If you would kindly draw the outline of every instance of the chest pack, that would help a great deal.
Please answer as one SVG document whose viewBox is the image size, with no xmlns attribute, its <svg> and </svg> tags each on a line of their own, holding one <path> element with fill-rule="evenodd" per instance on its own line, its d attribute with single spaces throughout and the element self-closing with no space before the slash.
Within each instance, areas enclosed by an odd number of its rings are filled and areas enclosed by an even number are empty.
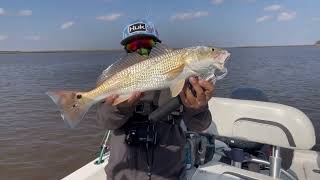
<svg viewBox="0 0 320 180">
<path fill-rule="evenodd" d="M 125 137 L 125 142 L 129 145 L 143 145 L 147 144 L 149 145 L 153 145 L 157 144 L 158 138 L 157 136 L 156 125 L 155 123 L 150 123 L 147 116 L 136 113 L 134 113 L 134 115 L 127 121 L 129 122 L 125 124 L 123 128 L 126 136 Z"/>
<path fill-rule="evenodd" d="M 152 100 L 148 101 L 141 101 L 136 105 L 132 116 L 128 120 L 121 128 L 125 133 L 125 142 L 129 145 L 154 145 L 158 143 L 157 123 L 164 123 L 175 124 L 179 125 L 180 124 L 183 108 L 182 104 L 175 110 L 169 110 L 173 112 L 167 114 L 157 122 L 152 120 L 149 115 L 157 109 L 162 109 L 158 107 L 158 102 L 160 95 L 160 91 L 155 91 Z"/>
</svg>

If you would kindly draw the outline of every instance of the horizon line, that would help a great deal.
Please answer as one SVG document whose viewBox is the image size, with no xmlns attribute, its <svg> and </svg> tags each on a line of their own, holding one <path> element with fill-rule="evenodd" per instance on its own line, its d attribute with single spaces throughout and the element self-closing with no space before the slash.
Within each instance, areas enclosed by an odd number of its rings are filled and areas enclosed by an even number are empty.
<svg viewBox="0 0 320 180">
<path fill-rule="evenodd" d="M 120 48 L 118 49 L 76 49 L 58 50 L 40 50 L 22 51 L 18 50 L 6 51 L 1 51 L 0 49 L 0 54 L 9 54 L 28 53 L 48 53 L 67 52 L 96 52 L 115 51 L 121 51 L 124 49 Z M 219 47 L 222 48 L 255 48 L 272 47 L 284 47 L 303 46 L 318 46 L 314 44 L 304 44 L 302 45 L 261 45 L 243 46 L 233 46 Z M 174 47 L 173 49 L 179 49 L 182 47 L 178 48 Z"/>
</svg>

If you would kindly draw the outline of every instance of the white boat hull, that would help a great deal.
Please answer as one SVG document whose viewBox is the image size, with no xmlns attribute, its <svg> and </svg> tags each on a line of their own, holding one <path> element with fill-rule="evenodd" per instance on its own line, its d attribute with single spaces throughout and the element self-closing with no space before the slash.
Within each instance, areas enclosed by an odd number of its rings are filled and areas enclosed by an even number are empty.
<svg viewBox="0 0 320 180">
<path fill-rule="evenodd" d="M 223 163 L 217 162 L 215 158 L 212 161 L 198 168 L 194 168 L 187 171 L 188 180 L 227 180 L 249 179 L 268 180 L 274 179 L 270 176 L 242 169 L 237 168 Z M 320 161 L 320 153 L 313 151 L 305 151 L 297 150 L 294 152 L 294 156 L 290 170 L 296 175 L 299 180 L 320 180 L 320 174 L 312 171 L 316 169 L 320 169 L 319 165 Z M 104 169 L 108 162 L 109 153 L 104 156 L 104 163 L 98 165 L 94 163 L 99 159 L 96 159 L 64 178 L 61 180 L 106 180 L 107 178 L 106 174 Z M 287 179 L 283 174 L 280 179 Z"/>
</svg>

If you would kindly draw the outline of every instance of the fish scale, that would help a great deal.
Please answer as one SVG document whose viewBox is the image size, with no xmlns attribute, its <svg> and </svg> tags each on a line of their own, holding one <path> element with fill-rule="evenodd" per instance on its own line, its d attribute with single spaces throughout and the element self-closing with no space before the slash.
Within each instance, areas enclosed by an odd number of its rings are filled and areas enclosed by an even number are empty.
<svg viewBox="0 0 320 180">
<path fill-rule="evenodd" d="M 225 61 L 229 58 L 230 54 L 226 51 L 221 49 L 211 47 L 201 46 L 187 48 L 176 50 L 169 49 L 159 44 L 152 48 L 150 55 L 150 59 L 146 59 L 137 54 L 129 55 L 125 58 L 117 62 L 110 66 L 103 72 L 98 81 L 99 85 L 90 91 L 86 92 L 62 91 L 49 91 L 47 93 L 58 106 L 62 117 L 70 127 L 75 127 L 82 119 L 91 106 L 99 102 L 112 94 L 120 95 L 116 98 L 112 105 L 117 105 L 127 100 L 131 94 L 136 91 L 144 92 L 151 90 L 159 90 L 169 88 L 173 97 L 178 95 L 182 90 L 185 84 L 185 79 L 192 75 L 197 75 L 201 77 L 206 77 L 211 75 L 216 69 L 223 70 Z"/>
<path fill-rule="evenodd" d="M 92 91 L 88 92 L 87 95 L 93 99 L 98 96 L 102 96 L 104 94 L 125 94 L 133 90 L 141 90 L 156 89 L 164 87 L 168 82 L 164 81 L 170 78 L 165 73 L 180 66 L 183 62 L 177 58 L 184 51 L 178 50 L 162 55 L 134 65 L 127 69 L 123 70 L 114 76 L 107 80 L 98 87 Z M 147 71 L 142 71 L 150 67 L 152 67 Z"/>
</svg>

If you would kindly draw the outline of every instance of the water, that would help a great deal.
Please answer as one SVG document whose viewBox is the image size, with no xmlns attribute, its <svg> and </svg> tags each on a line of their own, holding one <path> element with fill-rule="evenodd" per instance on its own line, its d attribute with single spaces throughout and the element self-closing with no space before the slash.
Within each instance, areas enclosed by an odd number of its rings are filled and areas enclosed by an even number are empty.
<svg viewBox="0 0 320 180">
<path fill-rule="evenodd" d="M 1 179 L 60 179 L 82 166 L 94 158 L 105 130 L 98 127 L 95 122 L 95 112 L 93 108 L 83 122 L 75 129 L 69 130 L 64 124 L 54 104 L 44 93 L 48 90 L 60 89 L 77 90 L 87 90 L 95 86 L 95 80 L 104 68 L 121 56 L 121 52 L 74 52 L 70 53 L 36 53 L 14 54 L 0 54 L 0 175 Z M 215 96 L 228 97 L 234 89 L 241 87 L 255 87 L 261 89 L 267 94 L 271 101 L 285 104 L 299 108 L 308 115 L 318 130 L 319 128 L 320 108 L 320 49 L 309 46 L 299 47 L 277 47 L 255 48 L 230 48 L 232 57 L 228 65 L 229 74 L 224 80 L 217 82 Z M 318 143 L 320 143 L 319 134 L 317 132 Z"/>
</svg>

